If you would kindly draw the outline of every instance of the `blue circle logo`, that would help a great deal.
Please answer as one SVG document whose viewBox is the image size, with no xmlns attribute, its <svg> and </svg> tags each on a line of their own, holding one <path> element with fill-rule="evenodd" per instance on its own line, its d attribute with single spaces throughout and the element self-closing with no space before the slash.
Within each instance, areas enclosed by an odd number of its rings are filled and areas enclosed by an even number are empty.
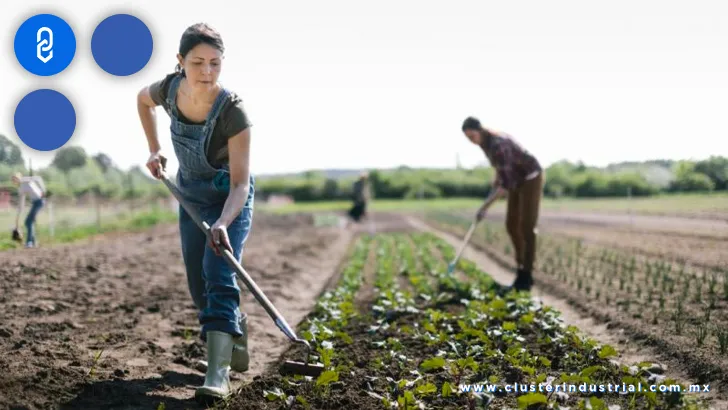
<svg viewBox="0 0 728 410">
<path fill-rule="evenodd" d="M 16 132 L 21 141 L 31 148 L 40 151 L 50 151 L 60 148 L 68 142 L 74 133 L 76 125 L 76 114 L 72 103 L 60 92 L 49 89 L 40 89 L 27 94 L 17 105 L 14 116 L 14 124 Z"/>
<path fill-rule="evenodd" d="M 72 28 L 61 18 L 51 14 L 39 14 L 29 18 L 20 26 L 15 35 L 14 44 L 14 49 L 17 60 L 27 71 L 39 76 L 51 76 L 59 73 L 68 67 L 74 58 L 76 50 L 76 39 Z"/>
<path fill-rule="evenodd" d="M 94 60 L 107 73 L 117 76 L 128 76 L 136 73 L 146 66 L 151 57 L 153 49 L 153 41 L 151 33 L 147 26 L 138 18 L 128 14 L 117 14 L 104 19 L 96 28 L 92 36 L 91 47 Z"/>
</svg>

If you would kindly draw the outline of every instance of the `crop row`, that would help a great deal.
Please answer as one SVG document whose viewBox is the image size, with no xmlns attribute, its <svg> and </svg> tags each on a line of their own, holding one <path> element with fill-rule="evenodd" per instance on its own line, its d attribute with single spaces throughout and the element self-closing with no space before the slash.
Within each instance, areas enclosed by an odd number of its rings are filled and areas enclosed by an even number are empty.
<svg viewBox="0 0 728 410">
<path fill-rule="evenodd" d="M 498 285 L 470 261 L 461 259 L 457 274 L 447 275 L 447 262 L 454 254 L 454 249 L 439 237 L 426 233 L 392 233 L 360 238 L 337 286 L 323 295 L 299 331 L 316 350 L 318 360 L 324 364 L 326 370 L 317 378 L 270 375 L 255 381 L 243 389 L 246 398 L 256 389 L 265 389 L 261 398 L 266 404 L 243 403 L 248 408 L 269 408 L 276 404 L 281 408 L 436 409 L 474 408 L 488 404 L 494 408 L 512 407 L 529 408 L 580 408 L 607 409 L 607 405 L 618 405 L 622 408 L 666 408 L 668 403 L 678 408 L 698 408 L 693 395 L 678 392 L 666 393 L 628 391 L 623 394 L 602 392 L 555 391 L 556 386 L 588 384 L 629 386 L 657 384 L 674 387 L 677 383 L 657 374 L 660 370 L 651 363 L 640 363 L 629 367 L 611 360 L 617 353 L 614 348 L 582 336 L 576 328 L 564 325 L 556 311 L 514 291 L 499 297 Z M 501 387 L 515 383 L 524 388 L 542 385 L 541 391 L 462 391 L 461 386 L 484 383 Z M 364 301 L 361 295 L 372 295 Z"/>
<path fill-rule="evenodd" d="M 582 240 L 558 235 L 545 235 L 541 232 L 538 238 L 536 270 L 552 277 L 594 302 L 613 307 L 636 320 L 640 320 L 666 334 L 681 337 L 709 355 L 728 355 L 728 269 L 695 267 L 690 265 L 689 261 L 660 259 L 594 244 L 586 243 Z M 512 244 L 501 223 L 488 222 L 474 234 L 488 246 L 508 256 L 512 254 Z M 461 231 L 467 228 L 470 221 L 467 216 L 449 213 L 429 213 L 428 218 L 442 227 L 455 227 Z"/>
</svg>

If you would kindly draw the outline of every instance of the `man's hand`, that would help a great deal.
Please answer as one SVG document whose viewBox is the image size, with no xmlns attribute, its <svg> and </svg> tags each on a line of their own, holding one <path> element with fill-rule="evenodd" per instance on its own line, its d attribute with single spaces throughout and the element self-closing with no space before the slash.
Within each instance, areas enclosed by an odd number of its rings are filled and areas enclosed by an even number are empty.
<svg viewBox="0 0 728 410">
<path fill-rule="evenodd" d="M 488 207 L 484 204 L 484 205 L 480 207 L 476 214 L 476 221 L 479 222 L 483 219 L 485 218 L 487 211 Z"/>
</svg>

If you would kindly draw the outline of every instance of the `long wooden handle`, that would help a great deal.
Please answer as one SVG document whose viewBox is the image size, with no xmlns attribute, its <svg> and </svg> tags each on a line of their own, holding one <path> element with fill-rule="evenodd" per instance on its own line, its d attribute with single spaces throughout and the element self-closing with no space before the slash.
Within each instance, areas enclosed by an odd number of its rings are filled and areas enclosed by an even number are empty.
<svg viewBox="0 0 728 410">
<path fill-rule="evenodd" d="M 464 250 L 469 242 L 471 237 L 474 232 L 477 222 L 473 221 L 471 224 L 469 229 L 459 250 L 454 259 L 451 263 L 450 266 L 455 266 L 456 262 L 457 263 L 461 256 Z"/>
<path fill-rule="evenodd" d="M 251 292 L 273 320 L 277 327 L 288 337 L 293 341 L 300 340 L 294 331 L 279 312 L 236 259 L 232 253 L 226 249 L 222 249 L 223 256 L 226 261 L 235 271 L 246 286 Z M 202 220 L 195 210 L 185 202 L 176 186 L 168 179 L 165 173 L 162 173 L 162 180 L 178 201 L 195 222 L 205 233 L 208 239 L 211 240 L 211 232 L 209 224 Z"/>
</svg>

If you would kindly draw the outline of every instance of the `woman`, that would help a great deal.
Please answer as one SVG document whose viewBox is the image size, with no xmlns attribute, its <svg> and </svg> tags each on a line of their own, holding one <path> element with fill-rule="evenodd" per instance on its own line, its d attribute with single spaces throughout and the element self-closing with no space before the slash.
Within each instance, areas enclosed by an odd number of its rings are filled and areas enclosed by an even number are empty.
<svg viewBox="0 0 728 410">
<path fill-rule="evenodd" d="M 31 201 L 31 208 L 25 220 L 25 225 L 27 232 L 25 247 L 30 248 L 37 247 L 37 241 L 35 235 L 35 224 L 37 215 L 45 203 L 46 193 L 46 188 L 42 178 L 39 176 L 33 176 L 25 177 L 20 173 L 15 173 L 11 179 L 13 184 L 18 187 L 19 204 L 14 233 L 19 240 L 23 240 L 19 233 L 19 227 L 20 217 L 24 209 L 26 197 L 27 195 Z"/>
<path fill-rule="evenodd" d="M 508 135 L 494 132 L 483 127 L 477 118 L 469 117 L 463 122 L 462 131 L 472 143 L 479 146 L 496 170 L 496 176 L 491 193 L 476 214 L 476 220 L 481 221 L 494 201 L 504 196 L 508 197 L 506 220 L 506 228 L 513 244 L 517 268 L 517 277 L 511 288 L 518 290 L 530 290 L 533 284 L 532 269 L 535 261 L 536 243 L 536 229 L 539 213 L 543 182 L 543 170 L 537 159 Z"/>
<path fill-rule="evenodd" d="M 248 369 L 249 356 L 247 345 L 247 316 L 239 311 L 240 297 L 235 273 L 222 257 L 221 248 L 227 248 L 239 261 L 252 224 L 254 193 L 254 179 L 249 170 L 251 127 L 239 96 L 218 84 L 225 49 L 220 34 L 208 25 L 201 23 L 187 27 L 180 40 L 177 68 L 175 72 L 141 90 L 138 95 L 138 113 L 147 138 L 150 154 L 146 165 L 155 178 L 160 178 L 166 163 L 157 135 L 155 107 L 162 105 L 171 119 L 171 139 L 179 164 L 176 182 L 183 197 L 211 227 L 212 241 L 208 243 L 205 235 L 180 205 L 179 220 L 182 252 L 191 296 L 199 312 L 202 339 L 207 345 L 207 366 L 204 384 L 196 390 L 195 397 L 204 402 L 227 397 L 231 390 L 228 370 L 244 371 Z"/>
</svg>

